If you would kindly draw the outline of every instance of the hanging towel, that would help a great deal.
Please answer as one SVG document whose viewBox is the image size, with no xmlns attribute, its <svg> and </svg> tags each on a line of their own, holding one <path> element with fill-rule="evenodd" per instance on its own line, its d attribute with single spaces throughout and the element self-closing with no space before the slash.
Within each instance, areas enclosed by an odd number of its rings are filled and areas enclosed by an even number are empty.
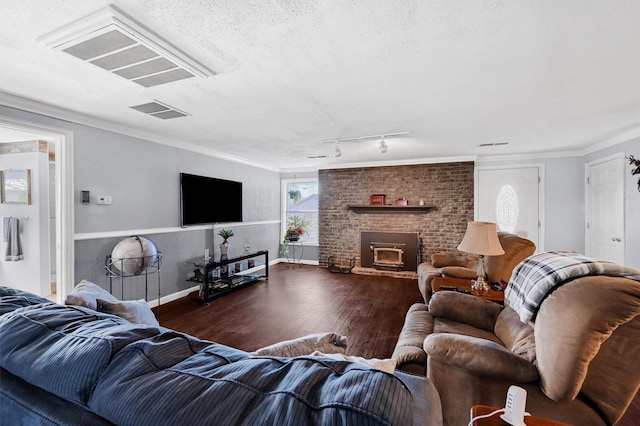
<svg viewBox="0 0 640 426">
<path fill-rule="evenodd" d="M 5 261 L 19 261 L 24 259 L 19 230 L 20 225 L 19 223 L 19 219 L 15 217 L 4 217 L 4 242 L 6 242 L 6 254 Z"/>
</svg>

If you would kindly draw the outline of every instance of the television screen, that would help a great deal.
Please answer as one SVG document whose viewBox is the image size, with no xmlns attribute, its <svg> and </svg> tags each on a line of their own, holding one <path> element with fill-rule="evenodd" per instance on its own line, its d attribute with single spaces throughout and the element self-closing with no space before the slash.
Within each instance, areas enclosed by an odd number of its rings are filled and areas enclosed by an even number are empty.
<svg viewBox="0 0 640 426">
<path fill-rule="evenodd" d="M 184 173 L 180 173 L 181 205 L 181 226 L 242 221 L 242 183 L 234 181 L 227 180 Z"/>
</svg>

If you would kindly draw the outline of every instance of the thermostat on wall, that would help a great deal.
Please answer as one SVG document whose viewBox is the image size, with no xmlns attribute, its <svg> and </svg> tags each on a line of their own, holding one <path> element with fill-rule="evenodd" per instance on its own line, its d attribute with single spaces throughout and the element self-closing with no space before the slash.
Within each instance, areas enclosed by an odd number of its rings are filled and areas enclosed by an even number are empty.
<svg viewBox="0 0 640 426">
<path fill-rule="evenodd" d="M 96 201 L 98 205 L 110 205 L 112 202 L 112 197 L 108 195 L 101 195 L 103 196 L 98 196 L 96 197 Z"/>
</svg>

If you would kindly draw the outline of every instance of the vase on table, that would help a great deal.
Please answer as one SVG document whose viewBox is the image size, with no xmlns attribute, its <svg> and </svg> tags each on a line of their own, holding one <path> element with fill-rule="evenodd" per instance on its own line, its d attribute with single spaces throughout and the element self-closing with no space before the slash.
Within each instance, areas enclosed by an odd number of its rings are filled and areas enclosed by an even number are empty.
<svg viewBox="0 0 640 426">
<path fill-rule="evenodd" d="M 221 259 L 227 259 L 228 257 L 228 253 L 230 244 L 226 240 L 221 243 L 220 245 Z"/>
</svg>

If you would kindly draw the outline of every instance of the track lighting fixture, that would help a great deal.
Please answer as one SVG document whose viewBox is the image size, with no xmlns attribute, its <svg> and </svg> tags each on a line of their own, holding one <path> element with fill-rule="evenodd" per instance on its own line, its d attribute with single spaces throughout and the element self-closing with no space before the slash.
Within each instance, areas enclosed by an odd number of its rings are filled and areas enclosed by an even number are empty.
<svg viewBox="0 0 640 426">
<path fill-rule="evenodd" d="M 388 148 L 388 147 L 385 142 L 384 138 L 381 138 L 379 146 L 379 149 L 382 154 L 384 154 L 387 152 Z"/>
<path fill-rule="evenodd" d="M 340 157 L 342 154 L 342 152 L 339 146 L 337 141 L 335 142 L 334 157 Z"/>
<path fill-rule="evenodd" d="M 346 138 L 327 140 L 322 141 L 322 143 L 334 143 L 334 157 L 341 157 L 342 152 L 338 144 L 343 142 L 345 143 L 358 142 L 375 139 L 380 139 L 378 150 L 379 149 L 380 153 L 385 154 L 388 150 L 388 146 L 386 143 L 385 138 L 394 137 L 406 135 L 412 132 L 398 132 L 396 133 L 389 133 L 356 137 Z"/>
</svg>

